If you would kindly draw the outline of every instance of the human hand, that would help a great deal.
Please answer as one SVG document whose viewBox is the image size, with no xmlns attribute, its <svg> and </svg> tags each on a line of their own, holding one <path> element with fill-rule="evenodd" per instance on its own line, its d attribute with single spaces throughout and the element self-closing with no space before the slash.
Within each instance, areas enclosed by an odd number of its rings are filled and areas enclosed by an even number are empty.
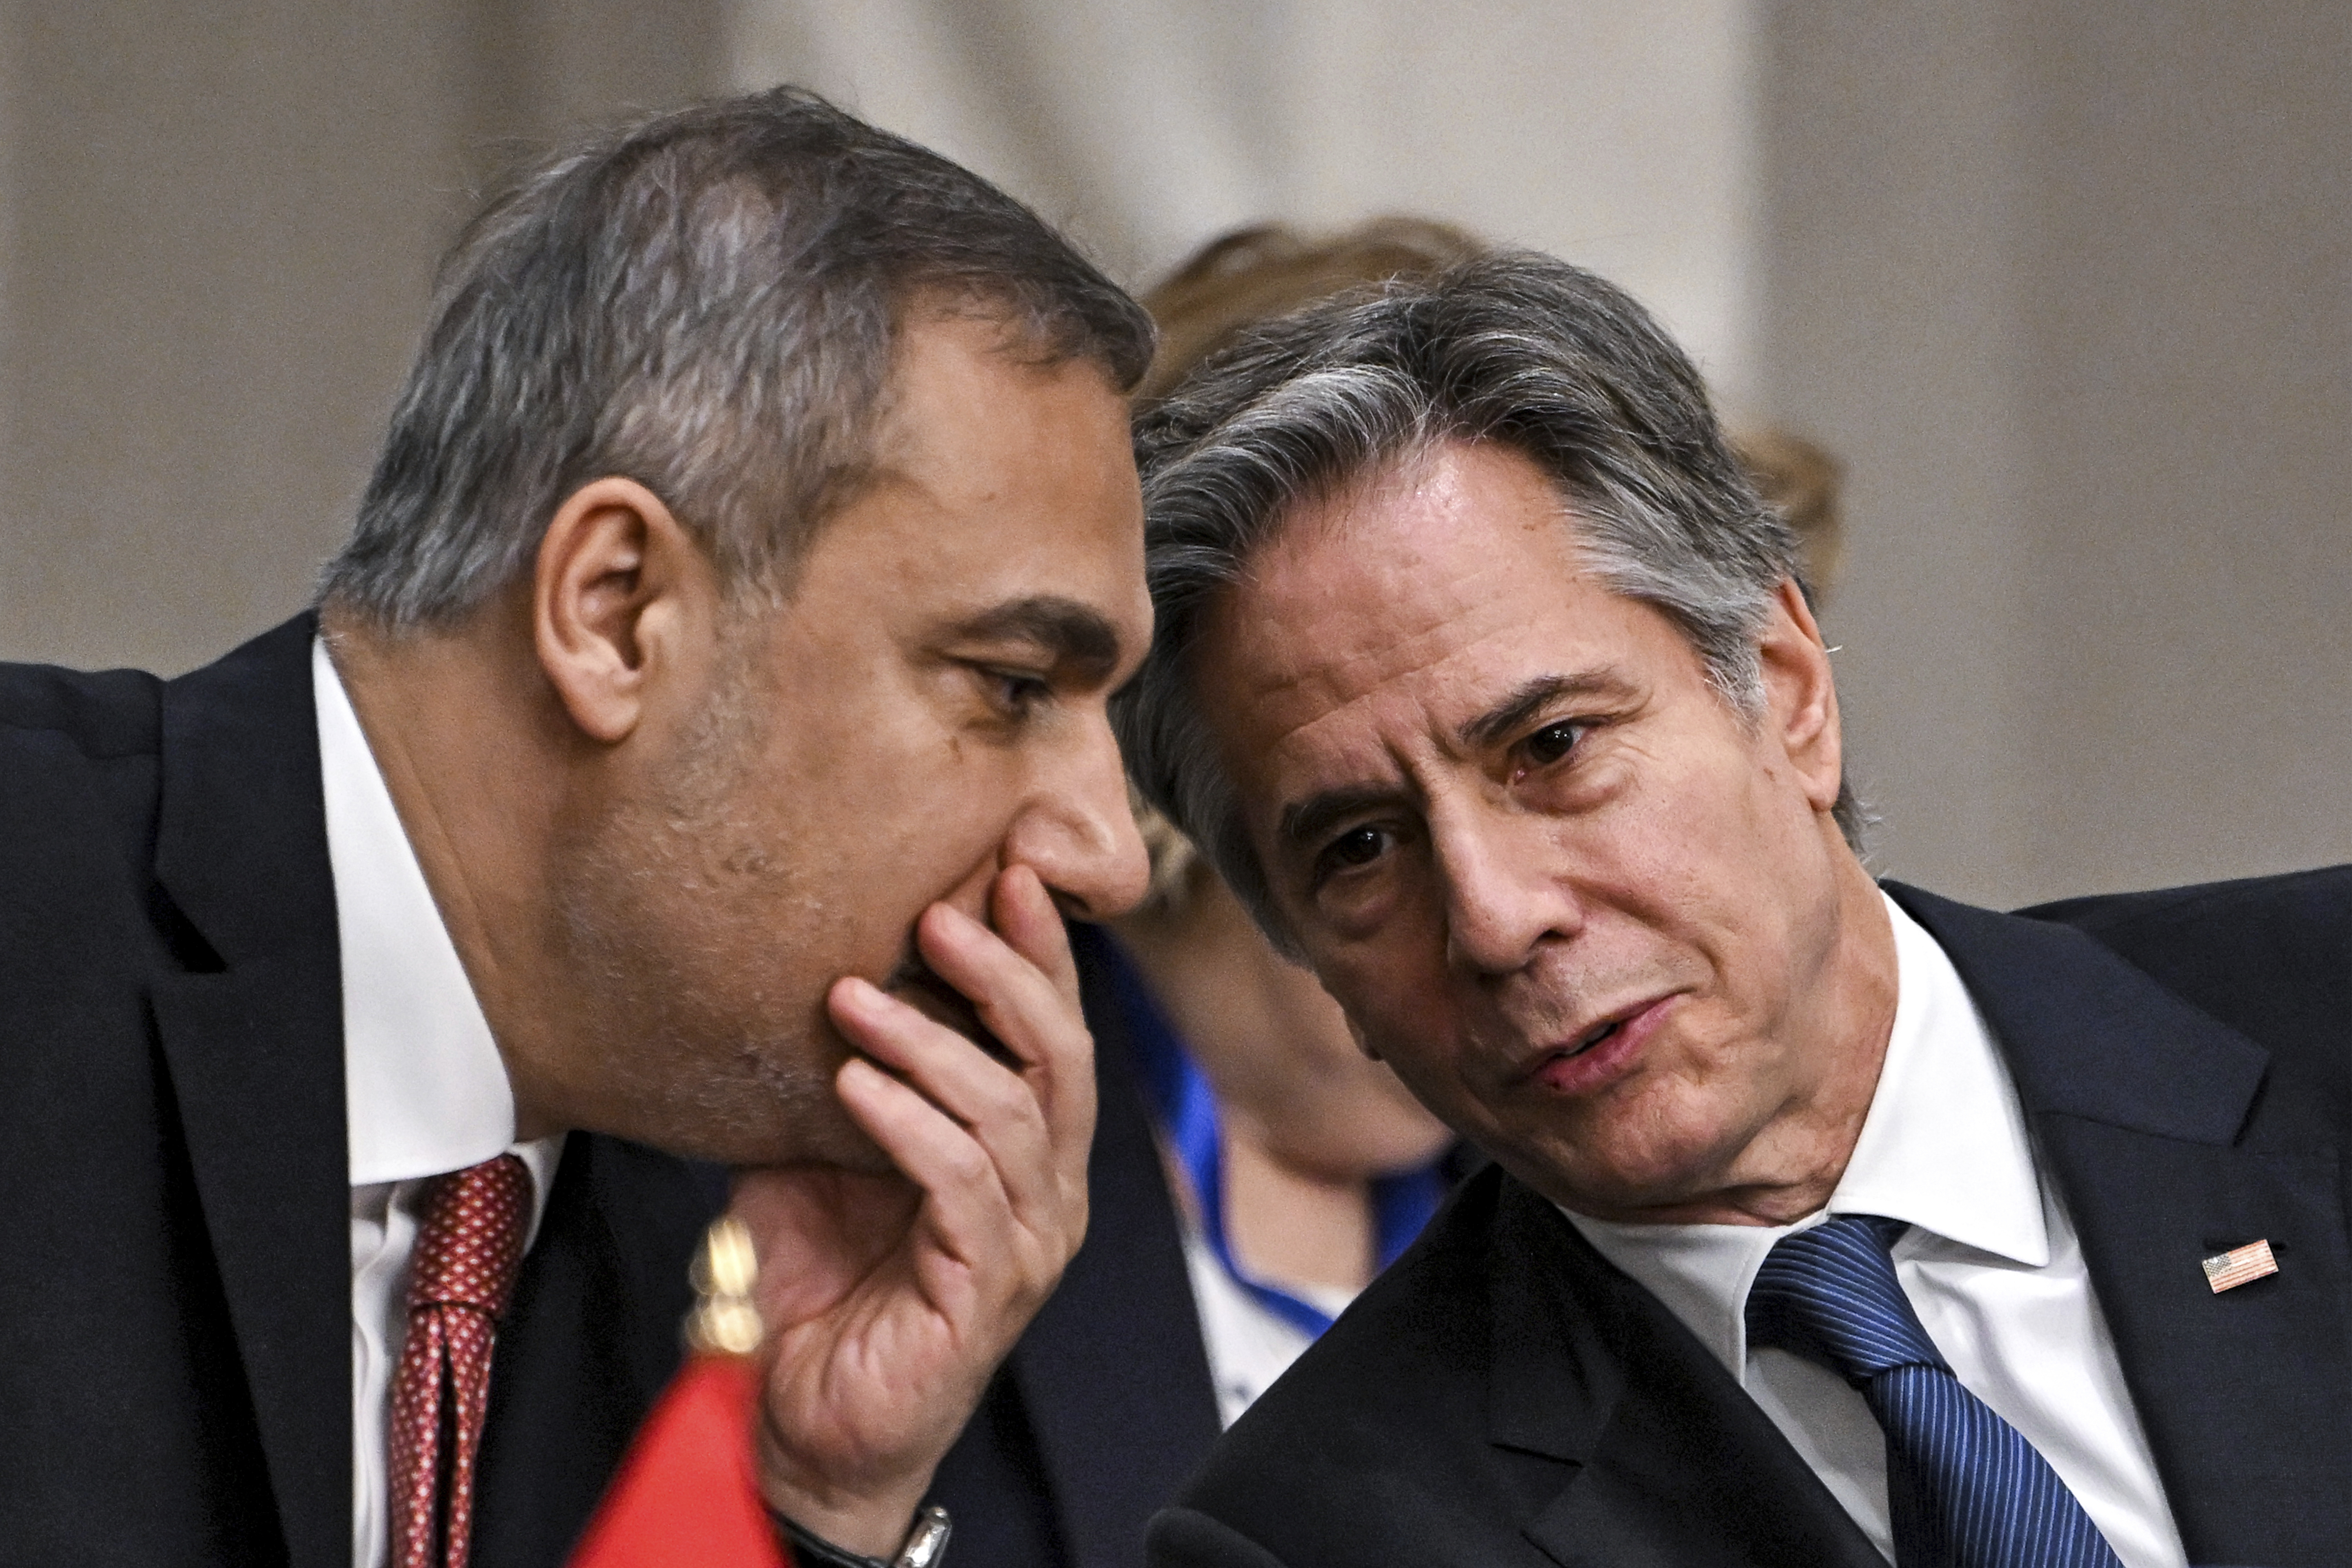
<svg viewBox="0 0 2352 1568">
<path fill-rule="evenodd" d="M 850 1550 L 885 1557 L 898 1547 L 941 1459 L 977 1405 L 991 1374 L 1054 1287 L 1084 1235 L 1087 1208 L 1086 1172 L 1096 1112 L 1091 1040 L 1081 1017 L 1076 975 L 1059 914 L 1034 870 L 1017 865 L 999 874 L 991 893 L 992 930 L 945 904 L 929 908 L 916 926 L 917 947 L 937 974 L 962 994 L 1014 1059 L 1013 1066 L 862 979 L 836 981 L 826 999 L 834 1023 L 862 1053 L 840 1068 L 835 1088 L 849 1115 L 898 1166 L 898 1174 L 875 1175 L 828 1167 L 773 1167 L 740 1173 L 731 1211 L 751 1229 L 761 1262 L 756 1297 L 765 1328 L 760 1479 L 767 1504 L 817 1535 Z"/>
</svg>

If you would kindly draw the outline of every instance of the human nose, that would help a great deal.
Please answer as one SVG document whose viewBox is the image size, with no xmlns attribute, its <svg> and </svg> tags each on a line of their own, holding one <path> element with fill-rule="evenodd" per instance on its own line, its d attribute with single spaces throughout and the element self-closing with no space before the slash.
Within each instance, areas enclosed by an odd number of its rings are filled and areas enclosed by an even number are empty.
<svg viewBox="0 0 2352 1568">
<path fill-rule="evenodd" d="M 1005 862 L 1026 864 L 1035 871 L 1067 916 L 1102 921 L 1124 912 L 1141 900 L 1149 880 L 1148 858 L 1131 811 L 1122 762 L 1107 721 L 1097 721 L 1015 822 L 1005 847 Z"/>
<path fill-rule="evenodd" d="M 1482 975 L 1504 975 L 1524 969 L 1547 939 L 1571 939 L 1582 927 L 1582 909 L 1558 860 L 1557 850 L 1528 827 L 1500 812 L 1469 808 L 1432 825 L 1444 908 L 1447 960 L 1451 967 Z"/>
</svg>

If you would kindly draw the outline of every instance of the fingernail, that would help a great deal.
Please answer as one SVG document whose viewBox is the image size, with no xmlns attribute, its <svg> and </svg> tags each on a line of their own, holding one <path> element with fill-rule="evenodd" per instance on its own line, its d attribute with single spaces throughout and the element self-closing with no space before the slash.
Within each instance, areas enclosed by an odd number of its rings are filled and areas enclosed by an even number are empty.
<svg viewBox="0 0 2352 1568">
<path fill-rule="evenodd" d="M 933 907 L 943 912 L 944 917 L 949 924 L 956 929 L 959 934 L 985 929 L 978 921 L 953 904 L 941 903 Z"/>
<path fill-rule="evenodd" d="M 836 1004 L 856 1011 L 873 1014 L 887 998 L 887 994 L 872 983 L 860 976 L 845 976 L 836 987 L 835 994 Z"/>
</svg>

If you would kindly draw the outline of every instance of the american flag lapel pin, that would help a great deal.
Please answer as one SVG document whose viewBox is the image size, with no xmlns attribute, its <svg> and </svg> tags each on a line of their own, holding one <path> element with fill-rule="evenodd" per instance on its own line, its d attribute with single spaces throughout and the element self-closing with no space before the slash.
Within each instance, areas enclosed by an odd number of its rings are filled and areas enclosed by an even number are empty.
<svg viewBox="0 0 2352 1568">
<path fill-rule="evenodd" d="M 2279 1272 L 2270 1243 L 2264 1238 L 2203 1259 L 2201 1266 L 2212 1292 L 2217 1294 Z"/>
</svg>

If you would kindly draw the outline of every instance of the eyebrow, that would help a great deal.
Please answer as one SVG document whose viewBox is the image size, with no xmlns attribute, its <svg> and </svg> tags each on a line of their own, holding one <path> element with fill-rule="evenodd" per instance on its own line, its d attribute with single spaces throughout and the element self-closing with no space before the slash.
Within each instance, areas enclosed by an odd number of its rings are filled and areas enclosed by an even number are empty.
<svg viewBox="0 0 2352 1568">
<path fill-rule="evenodd" d="M 1486 711 L 1462 723 L 1456 734 L 1465 747 L 1480 751 L 1504 742 L 1542 710 L 1564 698 L 1622 693 L 1624 682 L 1605 672 L 1589 672 L 1573 675 L 1549 674 L 1530 679 Z"/>
<path fill-rule="evenodd" d="M 1024 642 L 1034 646 L 1055 659 L 1073 665 L 1087 679 L 1106 679 L 1119 662 L 1122 644 L 1118 630 L 1106 616 L 1082 602 L 1059 595 L 1033 595 L 997 605 L 957 625 L 953 634 L 957 639 L 984 642 Z"/>
<path fill-rule="evenodd" d="M 1591 671 L 1573 675 L 1551 674 L 1531 678 L 1494 706 L 1461 725 L 1456 733 L 1467 748 L 1481 749 L 1501 742 L 1547 707 L 1564 698 L 1598 695 L 1621 696 L 1628 689 L 1625 682 L 1611 671 Z M 1394 788 L 1370 786 L 1342 788 L 1320 793 L 1282 808 L 1276 829 L 1280 839 L 1295 847 L 1309 847 L 1333 826 L 1350 816 L 1392 804 L 1399 795 Z"/>
</svg>

